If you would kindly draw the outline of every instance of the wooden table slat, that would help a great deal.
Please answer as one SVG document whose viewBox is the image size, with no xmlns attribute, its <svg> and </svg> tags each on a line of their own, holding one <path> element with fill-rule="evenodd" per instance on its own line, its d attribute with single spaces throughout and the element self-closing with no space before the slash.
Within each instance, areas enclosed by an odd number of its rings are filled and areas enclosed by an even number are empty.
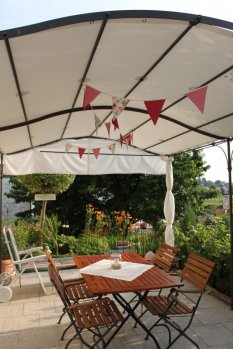
<svg viewBox="0 0 233 349">
<path fill-rule="evenodd" d="M 182 284 L 178 278 L 170 275 L 162 270 L 155 266 L 154 267 L 145 272 L 133 280 L 129 281 L 122 280 L 105 277 L 86 274 L 82 274 L 82 275 L 88 286 L 93 293 L 93 295 L 108 294 L 114 294 L 118 293 L 143 291 L 160 289 L 163 288 L 168 288 L 181 286 Z M 95 256 L 75 256 L 74 261 L 79 269 L 80 269 L 96 262 L 103 259 L 111 259 L 111 255 L 97 255 Z M 133 262 L 138 263 L 149 264 L 144 258 L 133 252 L 134 253 L 122 253 L 122 261 Z"/>
</svg>

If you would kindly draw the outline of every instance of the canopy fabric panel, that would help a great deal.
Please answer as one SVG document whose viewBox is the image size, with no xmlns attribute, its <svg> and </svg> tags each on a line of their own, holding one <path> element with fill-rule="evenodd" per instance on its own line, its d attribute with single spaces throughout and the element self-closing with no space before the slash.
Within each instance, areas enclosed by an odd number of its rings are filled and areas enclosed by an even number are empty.
<svg viewBox="0 0 233 349">
<path fill-rule="evenodd" d="M 94 13 L 63 18 L 30 26 L 8 30 L 0 33 L 0 151 L 4 154 L 6 174 L 22 174 L 26 171 L 51 172 L 53 168 L 52 161 L 60 162 L 60 168 L 54 165 L 54 171 L 61 173 L 102 173 L 104 169 L 108 173 L 131 173 L 135 171 L 146 173 L 154 173 L 157 168 L 157 155 L 166 155 L 170 156 L 210 143 L 233 138 L 233 60 L 232 23 L 197 15 L 156 11 L 114 11 L 106 13 Z M 129 102 L 117 118 L 119 129 L 113 126 L 112 97 L 128 98 Z M 144 102 L 164 100 L 157 122 L 153 122 Z M 87 109 L 83 110 L 84 92 L 87 85 L 100 92 Z M 89 149 L 83 157 L 65 150 L 66 144 L 74 142 L 81 148 Z M 99 154 L 96 158 L 86 145 L 99 142 Z M 195 102 L 191 101 L 190 93 L 200 93 L 203 87 L 207 89 L 205 97 L 198 95 Z M 110 144 L 115 144 L 116 152 L 107 150 Z M 132 137 L 129 142 L 123 141 L 125 136 Z M 130 153 L 137 150 L 139 154 Z M 49 153 L 45 153 L 47 145 Z"/>
<path fill-rule="evenodd" d="M 113 157 L 108 146 L 112 146 L 110 141 L 104 142 L 98 139 L 82 139 L 79 141 L 70 141 L 68 144 L 62 141 L 49 146 L 36 148 L 23 152 L 4 156 L 4 174 L 9 175 L 17 175 L 39 173 L 74 174 L 81 175 L 122 174 L 126 173 L 131 174 L 136 173 L 162 175 L 166 174 L 166 162 L 158 156 L 154 156 L 136 148 L 126 149 L 126 145 L 117 144 L 115 147 L 115 153 Z M 93 149 L 98 149 L 102 147 L 104 151 L 96 158 Z M 84 152 L 79 154 L 80 147 Z"/>
</svg>

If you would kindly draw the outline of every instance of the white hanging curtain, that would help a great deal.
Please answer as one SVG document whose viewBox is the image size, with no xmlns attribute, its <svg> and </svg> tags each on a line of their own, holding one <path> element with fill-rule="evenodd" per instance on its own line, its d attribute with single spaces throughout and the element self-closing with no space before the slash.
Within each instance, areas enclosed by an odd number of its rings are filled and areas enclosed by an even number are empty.
<svg viewBox="0 0 233 349">
<path fill-rule="evenodd" d="M 165 237 L 165 242 L 170 245 L 174 247 L 174 237 L 173 226 L 175 211 L 175 203 L 174 196 L 172 192 L 173 184 L 173 169 L 172 164 L 173 158 L 163 157 L 162 158 L 166 163 L 166 184 L 167 190 L 164 203 L 164 213 L 166 222 Z"/>
</svg>

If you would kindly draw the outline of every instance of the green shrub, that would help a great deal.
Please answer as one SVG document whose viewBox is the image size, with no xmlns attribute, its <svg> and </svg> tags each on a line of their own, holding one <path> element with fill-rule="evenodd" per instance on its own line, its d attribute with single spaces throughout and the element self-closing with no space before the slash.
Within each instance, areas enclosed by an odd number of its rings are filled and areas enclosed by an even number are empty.
<svg viewBox="0 0 233 349">
<path fill-rule="evenodd" d="M 109 248 L 108 239 L 105 237 L 99 237 L 95 235 L 84 234 L 78 238 L 76 238 L 72 236 L 66 236 L 62 234 L 59 238 L 59 252 L 63 247 L 63 250 L 67 248 L 72 255 L 94 255 L 103 254 L 107 252 L 109 252 Z"/>
<path fill-rule="evenodd" d="M 13 230 L 14 234 L 17 244 L 19 250 L 23 250 L 31 247 L 38 246 L 39 246 L 39 234 L 40 228 L 39 230 L 39 225 L 34 222 L 29 221 L 25 220 L 21 219 L 23 220 L 18 220 L 14 226 L 13 225 Z"/>
<path fill-rule="evenodd" d="M 221 292 L 230 295 L 230 245 L 230 235 L 228 221 L 224 216 L 222 217 L 215 217 L 215 219 L 205 223 L 198 223 L 196 227 L 190 226 L 188 232 L 184 233 L 177 225 L 174 230 L 176 245 L 180 250 L 180 255 L 183 260 L 187 257 L 188 253 L 193 252 L 201 255 L 202 256 L 215 262 L 215 267 L 210 282 L 211 285 Z"/>
</svg>

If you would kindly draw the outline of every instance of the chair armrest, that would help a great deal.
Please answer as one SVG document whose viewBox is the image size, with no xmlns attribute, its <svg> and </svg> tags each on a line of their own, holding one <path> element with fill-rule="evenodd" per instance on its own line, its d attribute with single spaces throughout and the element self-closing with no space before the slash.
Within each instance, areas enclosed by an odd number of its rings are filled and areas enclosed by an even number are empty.
<svg viewBox="0 0 233 349">
<path fill-rule="evenodd" d="M 36 256 L 20 260 L 16 261 L 12 261 L 13 264 L 26 264 L 35 262 L 41 259 L 42 258 L 46 257 L 46 255 L 39 255 L 41 256 Z"/>
<path fill-rule="evenodd" d="M 184 288 L 180 289 L 182 288 L 173 288 L 170 290 L 170 294 L 175 293 L 184 293 L 182 294 L 189 293 L 203 293 L 204 291 L 204 290 L 196 288 L 190 288 L 184 289 L 186 288 L 182 289 Z"/>
<path fill-rule="evenodd" d="M 71 264 L 73 265 L 66 264 L 68 265 L 60 265 L 59 264 L 58 269 L 62 271 L 62 270 L 77 269 L 77 268 L 76 264 Z"/>
<path fill-rule="evenodd" d="M 28 249 L 19 251 L 18 253 L 20 254 L 18 255 L 31 253 L 38 251 L 43 250 L 43 247 L 41 246 L 37 247 L 35 247 Z"/>
<path fill-rule="evenodd" d="M 68 279 L 63 280 L 64 284 L 64 286 L 65 288 L 70 286 L 81 285 L 79 284 L 84 284 L 85 282 L 83 278 L 79 278 L 75 279 L 70 279 L 66 280 Z"/>
</svg>

